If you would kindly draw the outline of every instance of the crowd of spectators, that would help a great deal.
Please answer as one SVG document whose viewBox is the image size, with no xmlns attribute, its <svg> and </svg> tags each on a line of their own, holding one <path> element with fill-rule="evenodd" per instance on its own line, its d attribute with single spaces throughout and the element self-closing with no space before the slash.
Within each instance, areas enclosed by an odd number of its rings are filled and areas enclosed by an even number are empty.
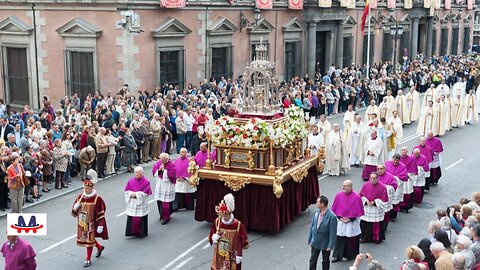
<svg viewBox="0 0 480 270">
<path fill-rule="evenodd" d="M 445 209 L 438 209 L 436 212 L 436 218 L 428 223 L 428 236 L 422 239 L 418 244 L 407 247 L 405 251 L 405 260 L 400 267 L 401 270 L 480 270 L 480 192 L 473 192 L 471 199 L 461 198 L 458 203 L 454 203 Z M 362 261 L 366 260 L 368 264 L 368 269 L 377 270 L 382 270 L 384 269 L 381 263 L 373 260 L 371 254 L 359 254 L 350 270 L 356 270 L 360 266 Z"/>
</svg>

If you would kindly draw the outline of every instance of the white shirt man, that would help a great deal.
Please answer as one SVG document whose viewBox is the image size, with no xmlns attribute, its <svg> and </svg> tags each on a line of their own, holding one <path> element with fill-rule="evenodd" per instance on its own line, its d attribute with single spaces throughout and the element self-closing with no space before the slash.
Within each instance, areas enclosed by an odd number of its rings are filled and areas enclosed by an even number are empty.
<svg viewBox="0 0 480 270">
<path fill-rule="evenodd" d="M 349 151 L 350 157 L 349 161 L 350 165 L 352 165 L 356 167 L 360 164 L 363 157 L 363 150 L 365 142 L 365 134 L 366 128 L 362 121 L 361 116 L 357 115 L 354 122 L 351 126 L 346 138 L 347 142 L 347 146 Z"/>
<path fill-rule="evenodd" d="M 318 155 L 319 149 L 323 146 L 324 146 L 324 135 L 318 132 L 318 128 L 317 126 L 313 126 L 312 128 L 312 132 L 308 137 L 308 146 L 310 150 L 310 153 L 313 157 L 314 156 Z"/>
<path fill-rule="evenodd" d="M 452 126 L 455 127 L 461 127 L 465 125 L 465 110 L 464 99 L 462 99 L 461 95 L 457 93 L 456 97 L 453 102 L 453 109 L 452 113 L 453 121 Z"/>
<path fill-rule="evenodd" d="M 479 109 L 478 111 L 478 106 L 476 106 L 475 95 L 473 90 L 470 90 L 469 94 L 465 96 L 465 103 L 464 101 L 465 107 L 465 120 L 467 124 L 469 124 L 474 121 L 478 121 L 479 117 L 478 115 Z"/>
<path fill-rule="evenodd" d="M 363 169 L 362 175 L 362 179 L 368 180 L 371 172 L 375 172 L 377 169 L 377 165 L 384 163 L 384 155 L 382 152 L 384 148 L 383 142 L 379 136 L 377 136 L 377 131 L 373 129 L 370 133 L 370 138 L 366 141 L 364 149 L 364 163 L 365 165 Z"/>
<path fill-rule="evenodd" d="M 348 131 L 350 127 L 353 123 L 355 118 L 355 112 L 353 109 L 353 105 L 349 104 L 351 105 L 348 105 L 348 109 L 347 110 L 344 114 L 343 120 L 344 130 L 345 132 L 349 132 Z"/>
<path fill-rule="evenodd" d="M 398 94 L 396 98 L 395 99 L 396 105 L 396 109 L 398 113 L 398 116 L 403 124 L 409 124 L 410 122 L 407 100 L 405 95 L 403 95 L 403 91 L 402 90 L 398 90 Z"/>
<path fill-rule="evenodd" d="M 407 110 L 410 122 L 413 122 L 418 120 L 420 115 L 420 107 L 419 94 L 413 86 L 408 93 L 406 95 L 407 106 Z"/>
<path fill-rule="evenodd" d="M 333 176 L 339 176 L 341 172 L 344 172 L 350 168 L 348 162 L 348 155 L 345 141 L 343 137 L 343 133 L 339 130 L 339 125 L 335 123 L 333 126 L 333 130 L 330 131 L 326 139 L 326 158 L 325 167 L 329 174 Z"/>
<path fill-rule="evenodd" d="M 433 130 L 431 131 L 437 130 L 436 126 L 438 125 L 436 120 L 438 116 L 433 105 L 433 101 L 431 100 L 429 101 L 428 102 L 428 106 L 423 109 L 417 129 L 417 130 L 416 134 L 420 136 L 426 136 L 428 131 Z"/>
<path fill-rule="evenodd" d="M 454 110 L 454 102 L 452 98 L 450 97 L 450 93 L 446 93 L 446 97 L 442 97 L 443 107 L 444 108 L 443 112 L 444 126 L 447 131 L 451 130 L 453 125 L 454 117 L 453 108 Z"/>
</svg>

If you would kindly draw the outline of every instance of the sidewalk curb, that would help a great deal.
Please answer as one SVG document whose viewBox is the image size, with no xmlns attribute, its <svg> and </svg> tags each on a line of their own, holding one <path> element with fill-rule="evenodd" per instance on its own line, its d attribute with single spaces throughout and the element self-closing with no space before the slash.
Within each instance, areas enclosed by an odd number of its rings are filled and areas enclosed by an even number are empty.
<svg viewBox="0 0 480 270">
<path fill-rule="evenodd" d="M 52 200 L 60 197 L 77 191 L 83 189 L 83 185 L 80 185 L 80 186 L 72 188 L 67 191 L 57 194 L 53 196 L 24 206 L 22 209 L 23 210 L 39 205 Z M 127 169 L 119 171 L 118 170 L 117 174 L 108 176 L 104 178 L 99 178 L 97 183 L 99 183 L 107 180 L 111 178 L 119 176 L 128 174 Z M 138 165 L 139 166 L 144 168 L 149 166 L 153 166 L 154 165 L 156 161 L 152 161 Z M 1 220 L 4 216 L 5 218 L 9 212 L 5 211 L 6 212 L 1 212 L 0 214 L 0 218 Z M 170 154 L 171 158 L 175 157 L 176 159 L 177 155 L 176 153 L 174 154 Z"/>
<path fill-rule="evenodd" d="M 24 206 L 22 209 L 23 210 L 33 207 L 52 200 L 60 197 L 77 191 L 83 189 L 83 185 L 76 187 L 68 190 L 68 191 L 60 193 L 48 198 L 41 200 L 38 201 Z M 104 179 L 99 179 L 98 182 L 101 182 L 111 178 L 114 176 L 117 176 L 121 174 L 116 174 L 118 175 L 114 175 L 103 178 Z M 5 217 L 8 213 L 7 211 L 0 213 L 0 218 Z M 21 211 L 24 212 L 26 211 Z"/>
</svg>

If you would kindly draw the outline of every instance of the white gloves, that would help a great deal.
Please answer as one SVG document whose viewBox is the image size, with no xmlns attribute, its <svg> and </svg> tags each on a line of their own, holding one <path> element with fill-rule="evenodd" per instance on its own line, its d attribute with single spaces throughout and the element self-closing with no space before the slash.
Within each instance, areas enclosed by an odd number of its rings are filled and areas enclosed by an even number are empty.
<svg viewBox="0 0 480 270">
<path fill-rule="evenodd" d="M 100 234 L 103 232 L 103 226 L 98 226 L 97 229 L 97 233 Z"/>
<path fill-rule="evenodd" d="M 74 210 L 78 211 L 81 207 L 81 204 L 78 202 L 74 204 Z"/>
<path fill-rule="evenodd" d="M 215 245 L 217 243 L 220 238 L 220 235 L 219 235 L 215 233 L 215 234 L 212 235 L 212 241 Z"/>
<path fill-rule="evenodd" d="M 241 256 L 236 256 L 236 263 L 237 265 L 241 263 L 243 259 L 243 257 Z"/>
</svg>

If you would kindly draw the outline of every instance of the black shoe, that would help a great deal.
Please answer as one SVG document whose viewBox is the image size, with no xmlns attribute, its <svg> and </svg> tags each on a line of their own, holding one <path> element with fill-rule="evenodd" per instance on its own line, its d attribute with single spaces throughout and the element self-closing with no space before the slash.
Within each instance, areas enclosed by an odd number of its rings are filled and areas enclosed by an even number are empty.
<svg viewBox="0 0 480 270">
<path fill-rule="evenodd" d="M 335 257 L 333 257 L 331 262 L 334 263 L 341 261 L 341 260 Z"/>
<path fill-rule="evenodd" d="M 95 256 L 97 258 L 101 256 L 103 251 L 105 250 L 105 246 L 102 246 L 101 249 L 97 250 L 97 252 Z"/>
<path fill-rule="evenodd" d="M 26 202 L 29 203 L 34 203 L 34 201 L 30 199 L 26 199 Z"/>
<path fill-rule="evenodd" d="M 162 220 L 161 223 L 162 225 L 166 225 L 169 221 Z"/>
<path fill-rule="evenodd" d="M 86 260 L 84 264 L 84 268 L 90 267 L 91 265 L 91 261 L 90 260 Z"/>
</svg>

